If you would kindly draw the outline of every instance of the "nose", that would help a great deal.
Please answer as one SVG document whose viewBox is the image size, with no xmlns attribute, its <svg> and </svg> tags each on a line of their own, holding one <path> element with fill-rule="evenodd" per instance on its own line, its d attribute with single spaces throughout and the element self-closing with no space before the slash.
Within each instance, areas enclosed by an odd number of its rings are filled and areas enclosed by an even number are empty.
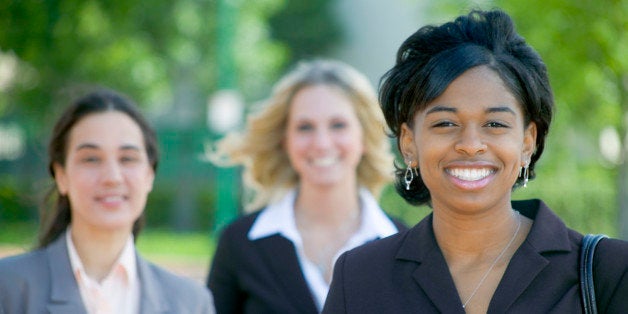
<svg viewBox="0 0 628 314">
<path fill-rule="evenodd" d="M 115 160 L 110 160 L 105 163 L 102 172 L 102 178 L 105 184 L 110 185 L 115 185 L 122 182 L 123 178 L 121 165 Z"/>
<path fill-rule="evenodd" d="M 461 132 L 459 137 L 455 145 L 455 150 L 460 153 L 470 156 L 486 152 L 487 146 L 484 140 L 481 135 L 481 131 L 474 127 L 465 127 Z"/>
<path fill-rule="evenodd" d="M 317 130 L 313 143 L 316 148 L 326 148 L 330 146 L 332 142 L 331 135 L 329 131 L 321 128 L 321 129 Z"/>
</svg>

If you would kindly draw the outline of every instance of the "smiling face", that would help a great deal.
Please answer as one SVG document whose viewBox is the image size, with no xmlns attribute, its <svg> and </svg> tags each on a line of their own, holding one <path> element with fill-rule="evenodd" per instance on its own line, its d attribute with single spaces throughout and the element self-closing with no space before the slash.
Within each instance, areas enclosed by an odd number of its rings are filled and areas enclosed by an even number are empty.
<svg viewBox="0 0 628 314">
<path fill-rule="evenodd" d="M 425 109 L 416 113 L 411 130 L 407 124 L 403 124 L 400 141 L 401 148 L 406 160 L 413 160 L 412 166 L 417 166 L 417 160 L 421 176 L 430 193 L 433 208 L 448 208 L 455 211 L 468 212 L 502 206 L 510 206 L 511 189 L 518 176 L 521 167 L 528 164 L 535 147 L 536 129 L 535 124 L 524 125 L 524 116 L 520 104 L 505 86 L 500 77 L 486 66 L 479 66 L 466 71 L 449 85 L 444 93 L 427 105 Z"/>
<path fill-rule="evenodd" d="M 70 202 L 73 227 L 106 230 L 122 230 L 130 232 L 134 222 L 143 212 L 147 197 L 152 188 L 154 172 L 149 162 L 141 129 L 129 116 L 118 111 L 106 111 L 87 115 L 75 124 L 68 136 L 67 155 L 65 165 L 54 164 L 55 178 L 60 193 L 68 196 Z"/>
<path fill-rule="evenodd" d="M 312 85 L 304 88 L 296 93 L 291 103 L 286 132 L 286 137 L 284 145 L 292 166 L 298 174 L 301 186 L 334 186 L 338 184 L 356 185 L 356 171 L 364 150 L 363 137 L 363 131 L 350 99 L 343 92 L 337 88 L 326 85 Z"/>
</svg>

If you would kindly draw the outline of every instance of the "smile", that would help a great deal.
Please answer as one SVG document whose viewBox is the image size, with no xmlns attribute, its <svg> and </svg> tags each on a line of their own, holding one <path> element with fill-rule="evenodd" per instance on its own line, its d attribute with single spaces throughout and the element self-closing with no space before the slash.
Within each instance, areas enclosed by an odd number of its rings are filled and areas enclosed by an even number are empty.
<svg viewBox="0 0 628 314">
<path fill-rule="evenodd" d="M 105 197 L 101 198 L 102 201 L 107 202 L 112 202 L 125 200 L 123 196 L 107 196 L 109 197 Z"/>
<path fill-rule="evenodd" d="M 336 157 L 325 157 L 323 158 L 316 158 L 312 160 L 312 163 L 314 166 L 323 167 L 331 166 L 332 165 L 338 161 L 338 158 Z"/>
<path fill-rule="evenodd" d="M 494 173 L 494 170 L 486 168 L 452 168 L 445 171 L 452 176 L 465 181 L 476 181 L 481 180 L 485 178 Z"/>
</svg>

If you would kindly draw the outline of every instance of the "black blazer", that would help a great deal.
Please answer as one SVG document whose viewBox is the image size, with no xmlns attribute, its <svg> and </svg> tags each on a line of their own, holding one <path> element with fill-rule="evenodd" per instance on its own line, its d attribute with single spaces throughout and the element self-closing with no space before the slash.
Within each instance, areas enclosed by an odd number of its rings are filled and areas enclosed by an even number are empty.
<svg viewBox="0 0 628 314">
<path fill-rule="evenodd" d="M 409 230 L 346 252 L 338 260 L 335 266 L 334 275 L 323 313 L 464 313 L 460 299 L 442 253 L 436 242 L 432 227 L 432 214 Z M 513 202 L 513 206 L 525 216 L 535 220 L 529 235 L 513 256 L 488 308 L 488 313 L 583 313 L 578 276 L 579 257 L 582 235 L 566 227 L 563 223 L 545 204 L 538 200 Z M 628 313 L 628 242 L 614 239 L 604 239 L 598 246 L 594 260 L 594 273 L 597 303 L 600 313 Z"/>
<path fill-rule="evenodd" d="M 274 235 L 252 241 L 248 239 L 247 235 L 259 213 L 257 212 L 240 218 L 226 228 L 221 235 L 214 257 L 210 271 L 207 284 L 213 293 L 216 310 L 218 314 L 229 313 L 319 313 L 299 264 L 296 250 L 291 241 L 279 235 Z M 393 219 L 398 230 L 407 230 L 407 227 Z"/>
</svg>

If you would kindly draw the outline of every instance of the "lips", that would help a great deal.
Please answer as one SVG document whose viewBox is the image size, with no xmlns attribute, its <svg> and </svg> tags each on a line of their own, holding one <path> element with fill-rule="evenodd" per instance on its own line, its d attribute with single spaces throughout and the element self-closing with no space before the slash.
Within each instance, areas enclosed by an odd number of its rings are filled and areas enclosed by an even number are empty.
<svg viewBox="0 0 628 314">
<path fill-rule="evenodd" d="M 445 171 L 452 176 L 461 180 L 468 181 L 478 181 L 483 179 L 489 176 L 495 172 L 495 170 L 490 168 L 450 168 Z"/>
</svg>

